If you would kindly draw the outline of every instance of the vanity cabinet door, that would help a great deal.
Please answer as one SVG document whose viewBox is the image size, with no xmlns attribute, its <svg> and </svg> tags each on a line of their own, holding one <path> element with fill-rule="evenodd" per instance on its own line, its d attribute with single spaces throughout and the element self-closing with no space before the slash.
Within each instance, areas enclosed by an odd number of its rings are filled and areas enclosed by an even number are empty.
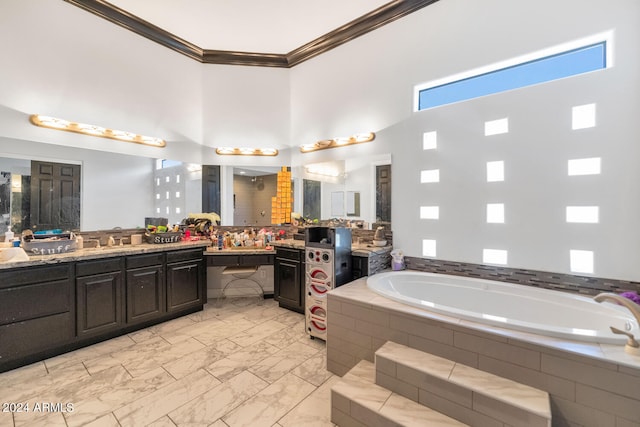
<svg viewBox="0 0 640 427">
<path fill-rule="evenodd" d="M 76 278 L 77 300 L 77 337 L 82 337 L 104 333 L 119 329 L 123 326 L 122 293 L 122 271 Z"/>
<path fill-rule="evenodd" d="M 206 301 L 205 271 L 204 262 L 201 251 L 200 252 L 199 258 L 181 262 L 167 263 L 167 308 L 168 312 L 173 312 L 195 307 L 202 306 Z"/>
<path fill-rule="evenodd" d="M 166 311 L 165 280 L 164 281 L 163 265 L 158 265 L 126 270 L 126 296 L 127 300 L 126 315 L 126 321 L 127 325 L 139 323 L 156 319 L 162 316 Z"/>
<path fill-rule="evenodd" d="M 76 321 L 76 333 L 79 338 L 97 335 L 120 329 L 124 326 L 123 305 L 123 258 L 110 258 L 98 260 L 81 262 L 76 263 L 76 300 L 77 304 Z"/>
<path fill-rule="evenodd" d="M 302 313 L 304 312 L 304 281 L 303 283 L 304 265 L 300 262 L 301 254 L 300 250 L 277 249 L 274 267 L 274 298 L 279 302 L 279 306 Z"/>
</svg>

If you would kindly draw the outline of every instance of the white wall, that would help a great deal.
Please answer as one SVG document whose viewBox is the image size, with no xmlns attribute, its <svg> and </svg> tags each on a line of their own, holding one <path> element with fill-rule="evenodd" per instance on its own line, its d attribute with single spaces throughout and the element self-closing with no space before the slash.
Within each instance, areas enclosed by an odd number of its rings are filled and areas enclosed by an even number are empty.
<svg viewBox="0 0 640 427">
<path fill-rule="evenodd" d="M 0 73 L 0 122 L 3 136 L 152 157 L 183 157 L 185 161 L 200 162 L 200 149 L 202 116 L 201 65 L 196 62 L 63 1 L 5 0 L 0 7 L 0 38 L 11 41 L 0 46 L 0 55 L 4 58 Z M 28 115 L 36 113 L 162 138 L 168 140 L 168 148 L 161 149 L 39 128 L 28 123 Z"/>
<path fill-rule="evenodd" d="M 639 93 L 640 4 L 635 0 L 620 0 L 605 3 L 595 0 L 516 2 L 505 0 L 447 0 L 436 3 L 289 70 L 203 65 L 61 1 L 4 0 L 0 9 L 0 38 L 11 41 L 0 46 L 4 66 L 0 68 L 0 136 L 6 141 L 37 141 L 45 143 L 36 149 L 52 154 L 65 147 L 99 150 L 87 155 L 97 175 L 88 178 L 85 189 L 95 181 L 103 193 L 110 188 L 97 176 L 115 171 L 116 165 L 127 167 L 126 159 L 103 161 L 101 151 L 212 164 L 290 164 L 295 168 L 310 163 L 338 159 L 343 160 L 392 153 L 394 243 L 411 255 L 420 256 L 419 241 L 434 233 L 442 240 L 437 257 L 478 262 L 477 248 L 502 244 L 510 249 L 509 265 L 567 272 L 566 249 L 578 245 L 596 251 L 596 275 L 639 280 L 640 274 L 631 267 L 638 254 L 639 231 L 636 222 L 638 182 L 632 161 L 637 155 L 634 140 L 638 134 Z M 477 180 L 457 162 L 476 160 L 466 151 L 480 121 L 507 114 L 520 125 L 504 152 L 515 163 L 531 160 L 506 187 L 504 195 L 518 206 L 518 224 L 508 224 L 504 231 L 486 228 L 477 215 L 456 219 L 455 225 L 442 222 L 434 229 L 415 218 L 417 203 L 427 203 L 425 190 L 414 179 L 430 161 L 418 148 L 423 130 L 435 126 L 453 134 L 449 151 L 438 155 L 439 162 L 459 170 L 455 187 L 445 186 L 436 196 L 461 212 L 472 212 L 472 203 L 483 204 Z M 616 33 L 616 68 L 603 72 L 489 97 L 436 110 L 412 113 L 413 87 L 417 84 L 611 29 Z M 26 121 L 30 113 L 40 113 L 166 138 L 170 146 L 163 150 L 36 128 Z M 586 189 L 574 189 L 562 180 L 558 166 L 567 160 L 570 145 L 578 154 L 596 150 L 603 158 L 603 175 Z M 602 223 L 593 228 L 569 227 L 537 206 L 543 201 L 556 207 L 577 196 L 598 201 L 602 207 Z M 567 106 L 583 102 L 598 102 L 598 127 L 593 133 L 565 133 L 560 120 Z M 216 157 L 212 147 L 219 145 L 278 145 L 283 141 L 294 147 L 276 158 L 253 160 Z M 378 135 L 372 143 L 301 155 L 296 147 L 300 144 L 372 130 Z M 106 212 L 118 219 L 121 212 L 115 209 L 125 189 L 83 204 L 91 209 L 83 219 L 83 227 L 100 228 L 93 218 Z M 539 168 L 550 171 L 541 182 L 533 179 Z M 137 213 L 121 220 L 122 227 L 142 216 Z M 126 193 L 141 190 L 127 184 Z M 31 152 L 20 143 L 19 153 Z"/>
<path fill-rule="evenodd" d="M 292 140 L 308 143 L 321 139 L 363 131 L 375 131 L 378 138 L 366 147 L 375 153 L 389 151 L 393 154 L 392 190 L 394 245 L 412 256 L 422 256 L 421 240 L 434 238 L 438 241 L 437 259 L 482 263 L 482 248 L 508 249 L 508 266 L 570 273 L 568 255 L 570 249 L 593 250 L 596 276 L 638 280 L 637 257 L 640 252 L 640 229 L 635 214 L 638 210 L 637 134 L 640 109 L 638 94 L 640 69 L 637 52 L 640 47 L 640 3 L 630 0 L 606 3 L 592 1 L 535 2 L 448 0 L 437 3 L 292 69 Z M 412 112 L 414 85 L 612 29 L 615 33 L 615 67 L 608 70 L 417 113 Z M 573 181 L 566 176 L 567 159 L 602 156 L 603 174 Z M 597 128 L 581 131 L 570 131 L 570 107 L 592 102 L 597 104 Z M 599 204 L 602 219 L 599 224 L 567 224 L 563 216 L 566 205 Z M 499 155 L 507 161 L 507 181 L 501 186 L 486 186 L 483 173 L 486 161 Z M 512 124 L 510 135 L 490 143 L 482 137 L 483 121 L 509 116 Z M 486 202 L 506 202 L 507 224 L 485 224 Z M 442 136 L 442 148 L 433 153 L 422 152 L 422 132 L 438 129 Z M 443 180 L 437 187 L 419 183 L 421 169 L 442 168 Z M 441 205 L 440 221 L 419 220 L 419 206 Z M 356 156 L 357 146 L 340 151 L 347 158 Z M 294 164 L 308 162 L 308 155 L 294 156 Z"/>
</svg>

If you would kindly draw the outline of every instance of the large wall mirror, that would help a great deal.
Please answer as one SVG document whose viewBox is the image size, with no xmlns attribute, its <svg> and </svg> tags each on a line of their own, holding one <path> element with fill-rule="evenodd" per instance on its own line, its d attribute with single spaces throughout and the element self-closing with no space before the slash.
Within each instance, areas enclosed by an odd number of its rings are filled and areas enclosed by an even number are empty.
<svg viewBox="0 0 640 427">
<path fill-rule="evenodd" d="M 249 226 L 253 227 L 266 226 L 271 225 L 272 203 L 272 197 L 275 197 L 277 193 L 277 172 L 282 168 L 278 167 L 267 167 L 252 166 L 248 167 L 233 167 L 233 224 L 239 226 Z"/>
<path fill-rule="evenodd" d="M 333 160 L 310 164 L 297 168 L 297 176 L 302 182 L 301 207 L 303 216 L 310 219 L 329 220 L 336 218 L 365 223 L 369 228 L 374 224 L 387 225 L 389 230 L 391 226 L 391 154 L 386 154 L 361 157 L 356 159 Z"/>
<path fill-rule="evenodd" d="M 80 194 L 81 172 L 81 166 L 77 164 L 10 158 L 0 158 L 0 234 L 10 230 L 17 233 L 30 229 L 35 231 L 56 229 L 69 230 L 78 230 L 80 226 L 80 213 L 81 199 Z"/>
</svg>

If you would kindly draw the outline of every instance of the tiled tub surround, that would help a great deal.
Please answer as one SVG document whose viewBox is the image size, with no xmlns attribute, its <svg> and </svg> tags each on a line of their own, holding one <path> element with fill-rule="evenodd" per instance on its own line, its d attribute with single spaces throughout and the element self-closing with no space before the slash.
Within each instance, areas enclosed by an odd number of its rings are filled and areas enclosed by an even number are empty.
<svg viewBox="0 0 640 427">
<path fill-rule="evenodd" d="M 361 360 L 374 361 L 374 353 L 388 340 L 546 391 L 550 394 L 554 426 L 632 427 L 640 425 L 640 357 L 625 354 L 623 346 L 574 342 L 487 326 L 425 311 L 386 299 L 366 289 L 366 279 L 361 279 L 331 291 L 328 296 L 327 368 L 341 377 Z"/>
<path fill-rule="evenodd" d="M 405 262 L 408 269 L 437 273 L 456 275 L 508 282 L 518 284 L 562 291 L 575 292 L 588 295 L 595 295 L 602 292 L 611 292 L 618 293 L 628 291 L 634 291 L 640 293 L 640 282 L 628 281 L 585 276 L 580 276 L 534 270 L 519 269 L 481 264 L 476 264 L 442 260 L 414 257 L 405 257 Z"/>
</svg>

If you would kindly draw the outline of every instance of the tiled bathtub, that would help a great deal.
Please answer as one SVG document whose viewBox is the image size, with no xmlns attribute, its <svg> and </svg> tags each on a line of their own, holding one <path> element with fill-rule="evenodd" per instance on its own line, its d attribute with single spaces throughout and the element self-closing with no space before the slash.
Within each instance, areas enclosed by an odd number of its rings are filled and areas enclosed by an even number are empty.
<svg viewBox="0 0 640 427">
<path fill-rule="evenodd" d="M 374 353 L 385 341 L 393 341 L 550 392 L 553 414 L 553 426 L 631 427 L 640 425 L 640 357 L 625 354 L 623 346 L 566 341 L 533 334 L 507 330 L 431 313 L 384 298 L 367 289 L 364 278 L 329 292 L 328 307 L 327 365 L 330 371 L 342 376 L 361 359 L 372 361 Z"/>
</svg>

